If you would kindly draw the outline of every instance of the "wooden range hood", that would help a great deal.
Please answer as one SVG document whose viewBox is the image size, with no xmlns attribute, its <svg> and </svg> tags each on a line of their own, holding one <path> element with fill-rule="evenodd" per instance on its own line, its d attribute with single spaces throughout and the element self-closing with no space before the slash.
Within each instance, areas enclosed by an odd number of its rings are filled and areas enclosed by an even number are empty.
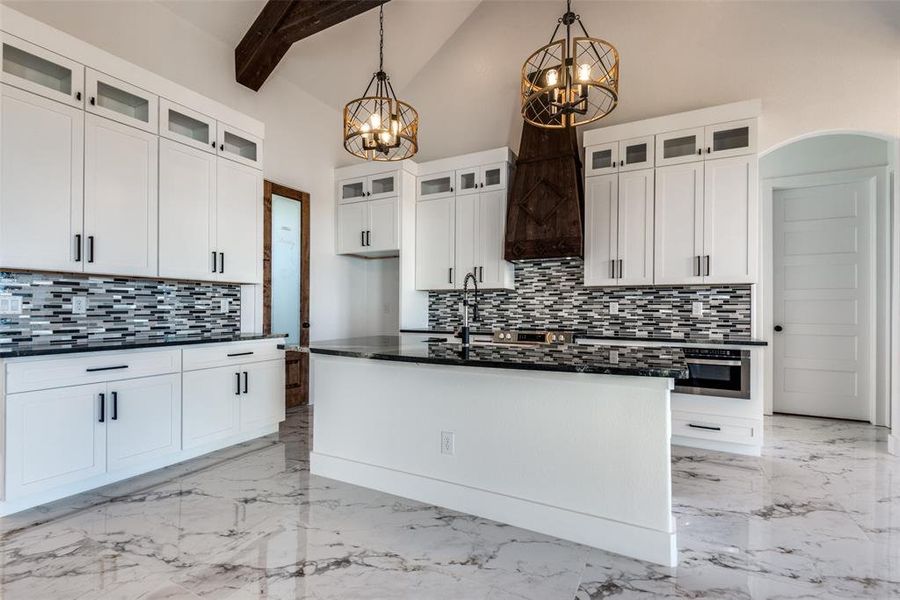
<svg viewBox="0 0 900 600">
<path fill-rule="evenodd" d="M 582 166 L 575 127 L 550 129 L 540 128 L 525 122 L 513 181 L 508 201 L 505 249 L 505 260 L 517 261 L 576 257 L 583 258 L 584 187 L 581 172 Z"/>
</svg>

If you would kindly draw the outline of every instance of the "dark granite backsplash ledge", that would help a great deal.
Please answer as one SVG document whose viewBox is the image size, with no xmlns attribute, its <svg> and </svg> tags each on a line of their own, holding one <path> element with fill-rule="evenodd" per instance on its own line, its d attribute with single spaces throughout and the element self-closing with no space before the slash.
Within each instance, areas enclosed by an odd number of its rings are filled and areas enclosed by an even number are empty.
<svg viewBox="0 0 900 600">
<path fill-rule="evenodd" d="M 521 262 L 515 265 L 515 289 L 483 291 L 479 296 L 479 320 L 473 327 L 486 329 L 559 328 L 584 330 L 606 335 L 637 336 L 667 335 L 673 337 L 751 337 L 751 286 L 745 285 L 639 287 L 629 288 L 590 288 L 583 285 L 583 261 L 576 259 Z M 453 329 L 459 325 L 460 292 L 429 292 L 428 326 L 433 329 Z M 692 316 L 693 302 L 702 302 L 703 316 Z M 612 302 L 618 303 L 618 314 L 612 314 L 609 307 Z"/>
</svg>

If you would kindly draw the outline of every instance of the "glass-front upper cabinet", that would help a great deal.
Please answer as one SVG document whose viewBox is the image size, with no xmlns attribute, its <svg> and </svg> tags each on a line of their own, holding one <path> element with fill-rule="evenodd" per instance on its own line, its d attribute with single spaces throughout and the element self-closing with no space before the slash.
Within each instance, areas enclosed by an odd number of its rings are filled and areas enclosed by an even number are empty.
<svg viewBox="0 0 900 600">
<path fill-rule="evenodd" d="M 620 141 L 618 145 L 619 171 L 629 171 L 654 167 L 654 136 L 646 136 L 628 140 Z"/>
<path fill-rule="evenodd" d="M 221 122 L 217 122 L 217 133 L 218 155 L 258 169 L 262 167 L 262 141 L 257 137 Z"/>
<path fill-rule="evenodd" d="M 358 201 L 366 198 L 366 177 L 350 179 L 343 180 L 339 184 L 339 198 L 342 203 Z"/>
<path fill-rule="evenodd" d="M 618 155 L 619 145 L 618 141 L 589 147 L 586 149 L 585 162 L 585 176 L 603 175 L 617 172 L 619 157 Z"/>
<path fill-rule="evenodd" d="M 656 166 L 661 166 L 699 161 L 703 160 L 704 156 L 703 149 L 705 131 L 703 127 L 668 132 L 656 135 L 656 153 L 655 162 Z"/>
<path fill-rule="evenodd" d="M 158 96 L 125 82 L 88 68 L 85 79 L 85 91 L 87 98 L 86 110 L 90 112 L 155 134 L 158 133 Z"/>
<path fill-rule="evenodd" d="M 418 200 L 424 200 L 450 196 L 455 194 L 455 187 L 454 183 L 455 177 L 455 172 L 451 171 L 447 172 L 424 176 L 418 178 Z"/>
<path fill-rule="evenodd" d="M 367 199 L 377 199 L 389 197 L 397 195 L 397 172 L 390 172 L 367 177 L 366 193 Z"/>
<path fill-rule="evenodd" d="M 736 121 L 705 127 L 706 158 L 721 158 L 756 153 L 756 119 Z"/>
<path fill-rule="evenodd" d="M 84 66 L 40 47 L 5 33 L 0 33 L 0 47 L 2 47 L 2 71 L 0 71 L 0 81 L 21 89 L 74 106 L 84 107 Z"/>
<path fill-rule="evenodd" d="M 208 116 L 175 103 L 164 98 L 160 98 L 159 103 L 160 122 L 159 131 L 160 135 L 175 141 L 215 154 L 217 150 L 216 136 L 217 128 L 216 120 Z"/>
<path fill-rule="evenodd" d="M 509 167 L 506 162 L 488 165 L 481 168 L 481 173 L 479 191 L 487 191 L 501 189 L 507 188 Z"/>
<path fill-rule="evenodd" d="M 473 167 L 456 171 L 456 193 L 460 195 L 478 192 L 480 181 L 480 167 Z"/>
</svg>

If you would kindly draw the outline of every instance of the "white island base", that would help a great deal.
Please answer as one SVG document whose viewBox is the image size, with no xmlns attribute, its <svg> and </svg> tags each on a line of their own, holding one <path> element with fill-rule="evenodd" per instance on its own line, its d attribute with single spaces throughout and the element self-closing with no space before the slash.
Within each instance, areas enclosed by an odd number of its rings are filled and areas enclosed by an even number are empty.
<svg viewBox="0 0 900 600">
<path fill-rule="evenodd" d="M 662 565 L 675 566 L 677 559 L 675 525 L 671 512 L 670 397 L 671 379 L 408 363 L 312 353 L 312 397 L 314 401 L 314 447 L 311 456 L 311 473 L 493 520 Z M 452 445 L 446 447 L 447 434 L 452 434 Z"/>
</svg>

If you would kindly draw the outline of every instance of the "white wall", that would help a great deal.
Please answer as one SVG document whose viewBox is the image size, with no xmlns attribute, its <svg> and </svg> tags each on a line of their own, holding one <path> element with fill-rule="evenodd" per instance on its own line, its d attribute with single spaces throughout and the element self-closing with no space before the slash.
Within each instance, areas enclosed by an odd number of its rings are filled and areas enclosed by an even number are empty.
<svg viewBox="0 0 900 600">
<path fill-rule="evenodd" d="M 334 255 L 334 211 L 332 170 L 342 149 L 340 143 L 341 118 L 339 112 L 323 104 L 277 74 L 272 75 L 258 94 L 236 83 L 234 79 L 234 49 L 205 33 L 159 4 L 148 2 L 101 2 L 90 0 L 75 2 L 12 2 L 3 0 L 4 4 L 120 57 L 265 122 L 266 129 L 264 173 L 267 179 L 308 192 L 311 196 L 311 215 L 310 318 L 312 339 L 336 338 L 351 334 L 354 323 L 366 320 L 366 316 L 354 317 L 353 311 L 366 308 L 353 302 L 365 285 L 366 269 L 364 262 Z"/>
</svg>

